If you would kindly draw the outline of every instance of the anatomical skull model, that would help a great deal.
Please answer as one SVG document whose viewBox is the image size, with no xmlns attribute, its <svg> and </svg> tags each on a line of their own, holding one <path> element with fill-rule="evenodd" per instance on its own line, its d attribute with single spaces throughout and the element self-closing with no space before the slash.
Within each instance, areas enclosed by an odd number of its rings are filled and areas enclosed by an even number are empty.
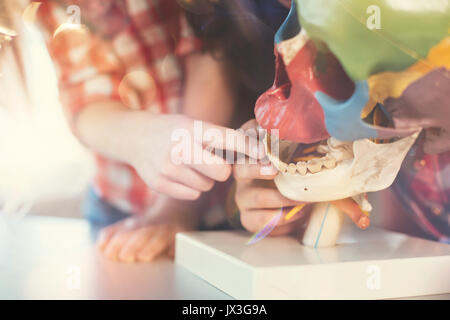
<svg viewBox="0 0 450 320">
<path fill-rule="evenodd" d="M 288 17 L 276 35 L 275 48 L 277 73 L 273 86 L 258 99 L 255 109 L 256 120 L 266 131 L 266 148 L 270 159 L 280 172 L 275 180 L 277 188 L 285 197 L 298 201 L 315 202 L 302 241 L 307 246 L 322 247 L 335 245 L 342 223 L 342 213 L 327 202 L 352 197 L 360 205 L 363 211 L 370 212 L 371 206 L 366 199 L 365 193 L 382 190 L 390 186 L 396 177 L 406 155 L 419 135 L 422 126 L 416 122 L 400 124 L 384 106 L 387 99 L 399 98 L 409 85 L 429 73 L 443 67 L 450 68 L 450 39 L 448 34 L 450 17 L 449 0 L 297 0 L 292 2 L 291 10 Z M 279 136 L 271 136 L 272 129 L 278 129 Z M 370 7 L 376 14 L 373 18 L 367 13 Z M 368 21 L 370 17 L 381 21 Z"/>
</svg>

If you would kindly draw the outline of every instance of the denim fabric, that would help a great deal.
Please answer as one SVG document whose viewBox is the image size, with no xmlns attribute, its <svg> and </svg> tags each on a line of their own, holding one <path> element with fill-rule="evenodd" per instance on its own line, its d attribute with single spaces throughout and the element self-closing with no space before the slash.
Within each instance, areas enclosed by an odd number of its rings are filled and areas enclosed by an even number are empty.
<svg viewBox="0 0 450 320">
<path fill-rule="evenodd" d="M 82 211 L 84 217 L 92 224 L 99 227 L 104 227 L 108 225 L 113 224 L 130 216 L 130 214 L 122 211 L 114 207 L 99 197 L 91 187 L 87 194 L 83 204 Z"/>
</svg>

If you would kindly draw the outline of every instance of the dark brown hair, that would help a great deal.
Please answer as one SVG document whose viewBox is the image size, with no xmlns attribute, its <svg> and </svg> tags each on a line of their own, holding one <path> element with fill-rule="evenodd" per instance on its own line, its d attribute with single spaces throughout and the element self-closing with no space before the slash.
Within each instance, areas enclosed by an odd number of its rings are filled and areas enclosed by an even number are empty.
<svg viewBox="0 0 450 320">
<path fill-rule="evenodd" d="M 204 50 L 209 52 L 218 59 L 222 59 L 226 64 L 229 80 L 234 88 L 237 99 L 237 112 L 233 125 L 238 126 L 247 120 L 254 117 L 253 110 L 257 97 L 272 85 L 274 74 L 274 66 L 273 41 L 275 29 L 269 26 L 257 16 L 255 12 L 257 0 L 189 0 L 190 6 L 183 5 L 183 0 L 176 0 L 185 10 L 187 18 L 197 35 L 203 42 Z"/>
</svg>

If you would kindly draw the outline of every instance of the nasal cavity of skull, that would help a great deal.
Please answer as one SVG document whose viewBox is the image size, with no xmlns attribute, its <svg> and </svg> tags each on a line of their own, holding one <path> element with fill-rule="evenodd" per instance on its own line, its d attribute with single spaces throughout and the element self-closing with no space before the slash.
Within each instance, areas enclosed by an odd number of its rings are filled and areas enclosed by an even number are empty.
<svg viewBox="0 0 450 320">
<path fill-rule="evenodd" d="M 269 91 L 268 94 L 274 96 L 279 100 L 285 100 L 289 98 L 291 89 L 291 83 L 287 74 L 285 65 L 283 61 L 280 56 L 277 56 L 277 70 L 272 90 Z"/>
</svg>

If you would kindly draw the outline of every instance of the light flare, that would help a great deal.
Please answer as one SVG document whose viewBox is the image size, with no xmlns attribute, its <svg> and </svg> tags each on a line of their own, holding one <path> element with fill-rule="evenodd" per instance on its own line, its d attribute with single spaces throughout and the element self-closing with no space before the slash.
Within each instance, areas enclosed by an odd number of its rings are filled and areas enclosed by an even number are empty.
<svg viewBox="0 0 450 320">
<path fill-rule="evenodd" d="M 262 240 L 270 234 L 277 225 L 278 223 L 281 219 L 283 214 L 283 209 L 285 208 L 281 208 L 277 214 L 265 224 L 263 228 L 258 232 L 253 235 L 251 239 L 247 242 L 247 245 L 252 245 Z"/>
</svg>

